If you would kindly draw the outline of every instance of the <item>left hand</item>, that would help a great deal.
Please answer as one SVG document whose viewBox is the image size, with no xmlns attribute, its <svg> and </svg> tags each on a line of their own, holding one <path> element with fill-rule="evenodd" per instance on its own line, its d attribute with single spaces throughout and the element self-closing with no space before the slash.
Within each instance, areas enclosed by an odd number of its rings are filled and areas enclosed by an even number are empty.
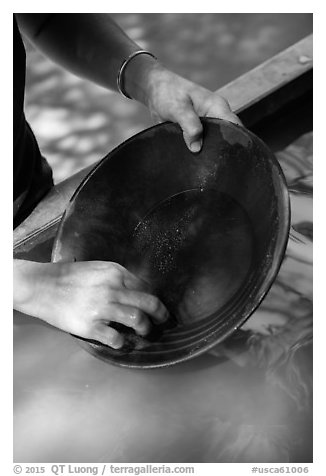
<svg viewBox="0 0 326 476">
<path fill-rule="evenodd" d="M 184 139 L 189 149 L 193 152 L 199 152 L 202 145 L 202 134 L 203 128 L 199 116 L 206 116 L 215 117 L 227 120 L 234 123 L 242 125 L 240 119 L 232 112 L 228 102 L 222 96 L 183 78 L 163 68 L 159 68 L 152 71 L 148 89 L 147 104 L 153 117 L 159 121 L 170 120 L 179 124 L 183 131 Z"/>
</svg>

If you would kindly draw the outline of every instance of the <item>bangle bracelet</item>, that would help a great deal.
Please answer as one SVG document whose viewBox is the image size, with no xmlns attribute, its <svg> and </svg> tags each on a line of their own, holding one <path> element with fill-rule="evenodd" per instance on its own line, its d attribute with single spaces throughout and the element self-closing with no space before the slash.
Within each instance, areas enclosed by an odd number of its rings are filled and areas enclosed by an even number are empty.
<svg viewBox="0 0 326 476">
<path fill-rule="evenodd" d="M 145 54 L 150 56 L 157 60 L 156 56 L 151 53 L 151 52 L 144 50 L 138 50 L 129 55 L 128 58 L 123 61 L 120 68 L 118 72 L 117 81 L 117 88 L 120 94 L 124 96 L 124 97 L 128 99 L 132 99 L 126 92 L 124 86 L 124 79 L 123 75 L 126 68 L 129 62 L 135 57 L 141 54 Z"/>
</svg>

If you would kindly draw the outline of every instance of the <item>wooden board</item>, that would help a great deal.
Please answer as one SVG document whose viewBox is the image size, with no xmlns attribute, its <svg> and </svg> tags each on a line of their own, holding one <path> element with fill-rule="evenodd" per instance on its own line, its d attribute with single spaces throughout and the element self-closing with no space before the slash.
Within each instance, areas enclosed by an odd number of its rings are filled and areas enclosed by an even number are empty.
<svg viewBox="0 0 326 476">
<path fill-rule="evenodd" d="M 231 107 L 241 118 L 246 126 L 249 127 L 271 114 L 282 108 L 285 104 L 297 98 L 312 88 L 313 43 L 313 37 L 310 35 L 248 72 L 218 90 L 218 92 L 229 101 Z"/>
</svg>

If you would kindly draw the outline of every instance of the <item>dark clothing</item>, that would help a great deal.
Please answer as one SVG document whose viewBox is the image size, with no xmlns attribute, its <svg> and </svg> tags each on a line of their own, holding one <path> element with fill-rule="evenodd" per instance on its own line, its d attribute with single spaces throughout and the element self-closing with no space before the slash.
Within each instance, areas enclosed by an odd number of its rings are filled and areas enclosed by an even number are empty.
<svg viewBox="0 0 326 476">
<path fill-rule="evenodd" d="M 52 171 L 46 160 L 42 157 L 35 137 L 30 127 L 25 118 L 24 111 L 24 101 L 26 58 L 25 48 L 14 15 L 13 48 L 14 57 L 13 66 L 14 87 L 13 108 L 13 128 L 14 180 L 14 226 L 16 226 L 28 216 L 36 205 L 49 190 L 53 186 Z"/>
</svg>

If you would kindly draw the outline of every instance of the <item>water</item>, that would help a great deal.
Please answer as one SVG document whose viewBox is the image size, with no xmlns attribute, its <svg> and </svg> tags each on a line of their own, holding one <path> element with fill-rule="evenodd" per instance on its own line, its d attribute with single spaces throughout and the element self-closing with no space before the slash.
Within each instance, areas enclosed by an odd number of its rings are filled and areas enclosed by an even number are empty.
<svg viewBox="0 0 326 476">
<path fill-rule="evenodd" d="M 71 337 L 35 319 L 15 312 L 14 322 L 14 462 L 161 462 L 312 462 L 312 216 L 312 133 L 304 135 L 277 154 L 289 184 L 292 209 L 292 228 L 286 256 L 277 279 L 263 304 L 234 336 L 208 353 L 182 364 L 168 368 L 152 370 L 123 369 L 94 358 Z M 48 241 L 24 256 L 42 261 L 49 260 L 52 242 Z"/>
<path fill-rule="evenodd" d="M 207 354 L 171 368 L 141 371 L 118 368 L 95 358 L 83 350 L 74 338 L 35 319 L 15 312 L 14 317 L 14 461 L 27 463 L 56 462 L 114 462 L 260 462 L 295 463 L 312 462 L 312 134 L 308 132 L 277 154 L 287 179 L 291 192 L 292 228 L 286 256 L 277 279 L 264 302 L 243 327 L 230 339 Z M 311 15 L 260 15 L 164 14 L 164 28 L 160 28 L 163 16 L 153 14 L 142 26 L 144 14 L 117 15 L 123 26 L 138 30 L 142 41 L 176 71 L 214 90 L 311 31 Z M 123 140 L 151 123 L 138 106 L 74 78 L 34 52 L 29 63 L 27 106 L 29 119 L 40 141 L 42 150 L 54 166 L 57 181 L 97 159 Z M 50 261 L 51 241 L 43 243 L 21 257 L 43 261 Z M 204 21 L 209 23 L 204 27 L 198 28 Z"/>
</svg>

